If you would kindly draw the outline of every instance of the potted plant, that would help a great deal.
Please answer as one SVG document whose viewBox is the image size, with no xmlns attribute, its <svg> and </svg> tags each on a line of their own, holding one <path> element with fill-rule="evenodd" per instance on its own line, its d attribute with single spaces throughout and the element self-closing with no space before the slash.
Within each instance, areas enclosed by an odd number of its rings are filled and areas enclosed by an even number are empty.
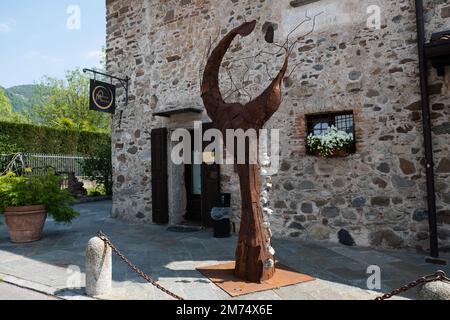
<svg viewBox="0 0 450 320">
<path fill-rule="evenodd" d="M 7 225 L 11 241 L 15 243 L 26 243 L 40 240 L 42 236 L 42 232 L 47 215 L 48 214 L 54 218 L 56 222 L 63 223 L 69 223 L 79 214 L 70 207 L 74 200 L 67 190 L 61 190 L 61 179 L 53 172 L 47 172 L 44 176 L 23 177 L 10 172 L 0 177 L 0 212 L 5 213 L 5 221 Z"/>
<path fill-rule="evenodd" d="M 332 126 L 320 135 L 309 135 L 307 139 L 307 146 L 309 150 L 319 156 L 327 158 L 335 156 L 336 157 L 343 156 L 347 155 L 347 150 L 354 142 L 354 136 L 344 131 L 339 130 L 334 126 Z"/>
</svg>

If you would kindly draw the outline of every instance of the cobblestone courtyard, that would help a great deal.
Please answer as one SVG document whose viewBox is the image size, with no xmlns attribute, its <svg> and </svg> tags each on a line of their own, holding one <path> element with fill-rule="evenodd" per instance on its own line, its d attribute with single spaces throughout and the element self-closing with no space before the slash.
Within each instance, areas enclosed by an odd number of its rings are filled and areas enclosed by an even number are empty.
<svg viewBox="0 0 450 320">
<path fill-rule="evenodd" d="M 214 239 L 210 231 L 203 231 L 192 233 L 172 233 L 162 226 L 129 224 L 110 218 L 111 202 L 100 202 L 75 206 L 81 215 L 71 226 L 57 225 L 51 221 L 47 221 L 42 240 L 33 244 L 16 245 L 9 242 L 5 224 L 0 225 L 0 280 L 68 299 L 83 299 L 84 289 L 71 290 L 67 287 L 78 280 L 69 267 L 78 266 L 81 270 L 81 287 L 84 287 L 84 254 L 87 241 L 101 229 L 110 236 L 112 240 L 130 259 L 164 286 L 187 299 L 199 300 L 208 299 L 226 300 L 231 298 L 199 273 L 195 268 L 234 260 L 236 237 L 228 239 Z M 274 246 L 277 251 L 277 258 L 284 264 L 317 278 L 316 281 L 242 297 L 242 299 L 272 300 L 279 299 L 372 299 L 380 293 L 367 291 L 367 268 L 371 265 L 381 266 L 382 291 L 387 292 L 419 277 L 443 269 L 448 272 L 450 268 L 426 264 L 424 255 L 415 252 L 348 247 L 336 244 L 282 240 L 274 240 Z M 120 260 L 113 256 L 113 291 L 104 299 L 170 299 L 167 296 L 145 283 L 128 269 Z M 415 298 L 416 291 L 411 291 L 406 297 Z"/>
</svg>

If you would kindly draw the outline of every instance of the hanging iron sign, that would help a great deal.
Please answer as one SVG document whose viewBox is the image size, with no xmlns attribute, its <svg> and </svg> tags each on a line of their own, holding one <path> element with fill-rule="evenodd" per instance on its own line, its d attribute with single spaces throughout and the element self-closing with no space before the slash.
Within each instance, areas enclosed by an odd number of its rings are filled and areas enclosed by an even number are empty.
<svg viewBox="0 0 450 320">
<path fill-rule="evenodd" d="M 116 88 L 114 85 L 107 83 L 95 80 L 90 80 L 90 110 L 114 114 L 116 107 Z"/>
</svg>

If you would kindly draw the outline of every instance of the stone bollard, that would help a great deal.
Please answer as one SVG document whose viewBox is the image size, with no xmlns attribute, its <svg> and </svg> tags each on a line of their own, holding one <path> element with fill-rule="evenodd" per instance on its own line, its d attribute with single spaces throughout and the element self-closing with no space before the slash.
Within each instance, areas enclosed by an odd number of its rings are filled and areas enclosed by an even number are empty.
<svg viewBox="0 0 450 320">
<path fill-rule="evenodd" d="M 431 282 L 419 287 L 418 292 L 418 298 L 421 300 L 450 300 L 450 284 L 445 282 Z"/>
<path fill-rule="evenodd" d="M 94 297 L 107 294 L 111 291 L 112 285 L 112 252 L 110 247 L 106 246 L 104 242 L 99 237 L 94 237 L 89 242 L 86 251 L 86 292 L 88 296 Z"/>
</svg>

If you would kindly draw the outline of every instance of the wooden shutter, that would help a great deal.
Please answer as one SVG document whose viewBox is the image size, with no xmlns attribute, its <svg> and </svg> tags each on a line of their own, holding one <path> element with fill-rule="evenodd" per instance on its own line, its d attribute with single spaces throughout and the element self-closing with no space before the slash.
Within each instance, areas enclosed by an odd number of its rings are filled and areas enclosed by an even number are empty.
<svg viewBox="0 0 450 320">
<path fill-rule="evenodd" d="M 153 222 L 157 224 L 169 224 L 168 203 L 168 170 L 167 128 L 162 128 L 160 129 L 153 129 L 151 133 L 151 149 L 152 159 L 151 163 L 152 175 L 152 192 L 153 214 Z"/>
</svg>

